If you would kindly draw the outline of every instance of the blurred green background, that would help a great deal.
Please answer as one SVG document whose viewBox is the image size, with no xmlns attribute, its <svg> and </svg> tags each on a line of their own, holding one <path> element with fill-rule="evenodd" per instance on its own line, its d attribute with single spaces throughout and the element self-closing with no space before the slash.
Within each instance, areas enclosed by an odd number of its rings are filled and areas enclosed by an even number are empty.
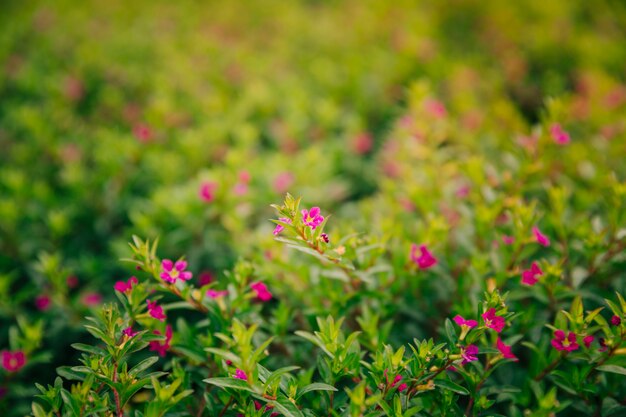
<svg viewBox="0 0 626 417">
<path fill-rule="evenodd" d="M 93 303 L 112 298 L 112 284 L 131 273 L 115 261 L 128 254 L 126 243 L 133 234 L 161 238 L 161 251 L 173 258 L 185 254 L 193 271 L 218 276 L 241 256 L 261 259 L 271 243 L 270 203 L 278 203 L 287 191 L 344 218 L 354 218 L 354 228 L 388 231 L 384 217 L 373 224 L 356 214 L 376 213 L 376 203 L 400 206 L 404 197 L 415 203 L 421 198 L 409 189 L 416 176 L 391 175 L 400 164 L 394 150 L 398 124 L 423 97 L 431 97 L 435 114 L 440 103 L 451 120 L 447 134 L 464 146 L 457 159 L 478 155 L 497 160 L 516 146 L 514 139 L 551 120 L 566 119 L 574 135 L 602 134 L 613 141 L 595 151 L 599 161 L 606 152 L 624 156 L 624 115 L 626 60 L 626 3 L 619 1 L 459 1 L 145 1 L 3 1 L 0 7 L 0 348 L 12 346 L 8 336 L 18 317 L 31 324 L 41 321 L 41 344 L 32 337 L 43 366 L 29 367 L 14 391 L 25 397 L 33 393 L 32 381 L 51 382 L 56 365 L 69 362 L 68 344 L 81 338 L 80 322 Z M 197 193 L 204 182 L 217 183 L 215 199 L 206 203 Z M 624 175 L 623 162 L 618 157 L 605 160 L 606 167 Z M 43 311 L 35 305 L 38 296 L 50 297 L 50 306 Z M 448 178 L 433 156 L 431 174 Z"/>
</svg>

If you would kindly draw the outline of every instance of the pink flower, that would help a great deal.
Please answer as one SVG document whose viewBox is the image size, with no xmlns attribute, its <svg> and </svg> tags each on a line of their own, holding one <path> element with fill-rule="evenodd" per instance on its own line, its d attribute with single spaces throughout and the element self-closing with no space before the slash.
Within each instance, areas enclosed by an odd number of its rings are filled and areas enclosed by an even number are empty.
<svg viewBox="0 0 626 417">
<path fill-rule="evenodd" d="M 150 142 L 153 137 L 153 135 L 152 131 L 149 126 L 145 124 L 139 123 L 134 126 L 133 131 L 134 134 L 136 138 L 140 141 L 144 143 Z"/>
<path fill-rule="evenodd" d="M 427 113 L 428 113 L 433 117 L 438 119 L 443 118 L 447 115 L 446 109 L 443 103 L 437 100 L 433 99 L 427 99 L 424 103 L 424 107 Z"/>
<path fill-rule="evenodd" d="M 611 324 L 615 326 L 619 326 L 621 323 L 621 318 L 619 316 L 615 315 L 614 314 L 611 318 Z"/>
<path fill-rule="evenodd" d="M 320 207 L 312 207 L 309 211 L 305 209 L 301 211 L 304 224 L 314 230 L 324 221 L 324 217 L 320 213 Z"/>
<path fill-rule="evenodd" d="M 408 387 L 406 383 L 402 383 L 402 384 L 398 386 L 398 391 L 401 392 L 407 389 Z"/>
<path fill-rule="evenodd" d="M 269 291 L 264 283 L 260 282 L 257 282 L 250 284 L 250 288 L 256 293 L 257 300 L 258 299 L 265 302 L 265 301 L 269 301 L 272 297 L 272 295 Z"/>
<path fill-rule="evenodd" d="M 328 234 L 324 233 L 322 233 L 321 232 L 320 237 L 325 243 L 329 243 L 329 239 L 330 241 Z"/>
<path fill-rule="evenodd" d="M 466 184 L 461 186 L 457 189 L 456 194 L 457 197 L 462 199 L 466 198 L 469 194 L 470 190 L 471 189 L 469 185 Z"/>
<path fill-rule="evenodd" d="M 533 262 L 530 269 L 523 271 L 521 277 L 522 277 L 521 281 L 523 285 L 533 286 L 537 283 L 538 277 L 543 275 L 543 271 L 540 268 L 536 262 Z"/>
<path fill-rule="evenodd" d="M 546 247 L 550 246 L 550 240 L 546 235 L 542 234 L 540 230 L 535 226 L 532 230 L 534 235 L 537 242 L 538 243 L 543 246 Z"/>
<path fill-rule="evenodd" d="M 594 340 L 595 339 L 593 335 L 589 335 L 583 338 L 583 342 L 586 348 L 589 348 L 591 344 Z"/>
<path fill-rule="evenodd" d="M 69 288 L 75 288 L 78 284 L 78 278 L 75 276 L 68 276 L 66 280 L 66 283 Z"/>
<path fill-rule="evenodd" d="M 133 331 L 132 327 L 129 326 L 122 331 L 122 334 L 125 335 L 130 338 L 134 337 L 138 332 L 137 331 Z"/>
<path fill-rule="evenodd" d="M 213 299 L 216 299 L 220 297 L 226 296 L 228 293 L 228 291 L 226 290 L 220 291 L 212 289 L 208 289 L 206 293 L 207 296 Z"/>
<path fill-rule="evenodd" d="M 294 180 L 294 176 L 289 172 L 284 172 L 277 175 L 273 183 L 273 187 L 276 193 L 282 194 L 288 191 L 289 187 L 293 184 Z"/>
<path fill-rule="evenodd" d="M 248 185 L 245 183 L 238 183 L 234 186 L 233 190 L 234 194 L 238 196 L 242 196 L 248 193 Z"/>
<path fill-rule="evenodd" d="M 165 340 L 163 344 L 157 341 L 153 341 L 149 342 L 149 350 L 157 352 L 160 356 L 164 357 L 169 349 L 170 348 L 170 344 L 172 337 L 172 329 L 170 325 L 166 326 Z M 155 330 L 153 333 L 157 335 L 161 335 L 161 331 Z"/>
<path fill-rule="evenodd" d="M 238 176 L 239 180 L 241 183 L 246 184 L 250 182 L 251 178 L 251 176 L 249 172 L 245 170 L 241 171 L 240 171 Z"/>
<path fill-rule="evenodd" d="M 411 248 L 411 252 L 410 256 L 412 261 L 417 264 L 420 269 L 427 269 L 437 264 L 438 261 L 431 253 L 427 248 L 426 245 L 420 245 L 412 244 Z M 418 256 L 418 249 L 420 253 Z"/>
<path fill-rule="evenodd" d="M 278 235 L 280 233 L 284 230 L 284 226 L 280 224 L 276 224 L 276 226 L 273 232 L 274 235 Z M 284 223 L 292 224 L 290 223 L 292 223 L 291 219 L 282 217 L 278 219 L 278 220 Z"/>
<path fill-rule="evenodd" d="M 503 243 L 506 245 L 511 245 L 513 244 L 515 240 L 513 236 L 511 236 L 503 235 L 502 238 Z"/>
<path fill-rule="evenodd" d="M 41 311 L 45 311 L 49 309 L 51 302 L 51 298 L 47 295 L 40 295 L 35 298 L 35 305 L 37 309 Z"/>
<path fill-rule="evenodd" d="M 25 355 L 23 351 L 13 351 L 15 352 L 7 351 L 2 351 L 1 355 L 2 365 L 5 370 L 9 372 L 16 372 L 20 370 L 26 363 L 26 359 Z"/>
<path fill-rule="evenodd" d="M 461 364 L 463 365 L 469 362 L 475 361 L 478 359 L 476 355 L 478 354 L 479 350 L 477 346 L 473 345 L 469 345 L 461 348 L 461 354 L 462 360 Z"/>
<path fill-rule="evenodd" d="M 127 282 L 123 281 L 119 281 L 115 283 L 114 288 L 116 291 L 121 292 L 129 292 L 131 291 L 133 286 L 138 284 L 138 281 L 136 277 L 132 276 Z"/>
<path fill-rule="evenodd" d="M 361 155 L 365 154 L 371 150 L 373 146 L 373 138 L 369 133 L 365 132 L 356 135 L 352 137 L 350 145 L 354 153 Z"/>
<path fill-rule="evenodd" d="M 99 294 L 94 292 L 90 292 L 83 295 L 82 300 L 83 304 L 89 307 L 99 305 L 102 301 L 102 296 Z"/>
<path fill-rule="evenodd" d="M 563 130 L 560 124 L 554 123 L 549 128 L 552 138 L 557 144 L 562 145 L 567 145 L 570 141 L 570 136 L 567 132 Z"/>
<path fill-rule="evenodd" d="M 499 333 L 501 332 L 505 325 L 505 320 L 503 317 L 497 316 L 495 308 L 491 308 L 481 315 L 485 323 L 485 326 L 494 330 Z"/>
<path fill-rule="evenodd" d="M 519 360 L 512 352 L 511 346 L 503 343 L 499 336 L 497 339 L 497 344 L 496 346 L 497 348 L 503 356 L 504 358 L 509 359 L 514 359 L 512 360 L 517 361 Z"/>
<path fill-rule="evenodd" d="M 200 275 L 198 280 L 199 282 L 198 283 L 200 287 L 207 285 L 214 281 L 214 277 L 211 273 L 207 271 L 203 271 Z"/>
<path fill-rule="evenodd" d="M 560 330 L 556 330 L 554 333 L 554 339 L 552 339 L 551 343 L 556 350 L 569 352 L 576 350 L 580 347 L 577 342 L 575 333 L 571 332 L 566 336 L 564 331 Z"/>
<path fill-rule="evenodd" d="M 180 260 L 175 263 L 168 259 L 164 259 L 162 262 L 162 267 L 164 271 L 160 275 L 163 280 L 169 283 L 174 284 L 178 278 L 179 279 L 185 281 L 186 281 L 192 278 L 193 274 L 190 272 L 185 270 L 187 266 L 187 261 Z"/>
<path fill-rule="evenodd" d="M 477 321 L 473 320 L 468 320 L 464 319 L 461 315 L 456 315 L 453 319 L 457 325 L 462 326 L 460 327 L 465 326 L 468 328 L 473 328 L 478 325 Z"/>
<path fill-rule="evenodd" d="M 239 369 L 238 368 L 235 372 L 235 375 L 234 373 L 233 378 L 247 381 L 248 378 L 246 374 L 243 370 Z"/>
<path fill-rule="evenodd" d="M 154 318 L 160 321 L 164 321 L 166 317 L 161 306 L 157 305 L 157 303 L 149 300 L 145 300 L 147 301 L 148 309 L 149 314 Z"/>
<path fill-rule="evenodd" d="M 212 202 L 215 198 L 215 194 L 218 184 L 215 182 L 203 182 L 200 187 L 199 196 L 204 202 L 208 203 Z"/>
</svg>

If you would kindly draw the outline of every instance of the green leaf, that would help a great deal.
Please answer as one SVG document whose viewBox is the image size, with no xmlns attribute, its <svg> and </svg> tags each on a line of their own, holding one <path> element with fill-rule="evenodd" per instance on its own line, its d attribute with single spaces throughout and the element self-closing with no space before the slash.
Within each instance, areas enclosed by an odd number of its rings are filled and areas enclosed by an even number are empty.
<svg viewBox="0 0 626 417">
<path fill-rule="evenodd" d="M 133 378 L 137 376 L 140 373 L 148 368 L 159 360 L 159 356 L 153 356 L 148 358 L 147 358 L 140 362 L 135 366 L 128 372 L 129 376 L 133 377 Z"/>
<path fill-rule="evenodd" d="M 106 356 L 107 352 L 104 350 L 98 347 L 80 343 L 75 343 L 71 345 L 74 349 L 85 352 L 95 354 L 93 355 L 102 356 Z"/>
<path fill-rule="evenodd" d="M 600 371 L 618 374 L 625 375 L 626 377 L 626 368 L 616 365 L 601 365 L 603 366 L 598 366 L 596 369 Z"/>
<path fill-rule="evenodd" d="M 336 388 L 328 384 L 322 383 L 313 383 L 306 386 L 299 390 L 297 394 L 296 399 L 300 399 L 299 398 L 307 393 L 314 391 L 338 391 Z"/>
<path fill-rule="evenodd" d="M 295 404 L 293 403 L 287 398 L 283 396 L 281 396 L 275 401 L 268 402 L 274 405 L 275 409 L 279 412 L 285 417 L 304 417 L 301 411 L 297 408 Z"/>
<path fill-rule="evenodd" d="M 242 391 L 255 392 L 250 386 L 247 381 L 242 380 L 230 377 L 217 377 L 215 378 L 204 379 L 203 382 L 220 387 L 225 389 L 230 388 L 235 390 Z"/>
<path fill-rule="evenodd" d="M 469 395 L 469 391 L 465 388 L 449 380 L 445 379 L 438 379 L 434 381 L 436 386 L 440 387 L 447 390 L 454 392 L 461 395 Z"/>
</svg>

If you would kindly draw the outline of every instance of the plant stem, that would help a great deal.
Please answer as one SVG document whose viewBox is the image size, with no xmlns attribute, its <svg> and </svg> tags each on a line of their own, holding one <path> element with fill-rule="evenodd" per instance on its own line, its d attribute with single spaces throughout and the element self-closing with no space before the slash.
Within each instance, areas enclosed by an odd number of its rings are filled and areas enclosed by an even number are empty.
<svg viewBox="0 0 626 417">
<path fill-rule="evenodd" d="M 561 352 L 561 354 L 551 363 L 538 375 L 533 378 L 536 382 L 540 381 L 556 367 L 565 356 L 565 354 Z"/>
<path fill-rule="evenodd" d="M 234 396 L 231 396 L 229 400 L 220 413 L 218 417 L 222 417 L 230 406 L 234 400 Z"/>
<path fill-rule="evenodd" d="M 124 415 L 122 410 L 121 407 L 119 395 L 117 389 L 113 388 L 113 391 L 115 400 L 116 408 L 116 412 L 118 417 L 123 417 Z M 113 374 L 113 383 L 117 382 L 117 376 L 118 378 L 117 369 L 117 362 L 113 362 L 114 369 Z"/>
</svg>

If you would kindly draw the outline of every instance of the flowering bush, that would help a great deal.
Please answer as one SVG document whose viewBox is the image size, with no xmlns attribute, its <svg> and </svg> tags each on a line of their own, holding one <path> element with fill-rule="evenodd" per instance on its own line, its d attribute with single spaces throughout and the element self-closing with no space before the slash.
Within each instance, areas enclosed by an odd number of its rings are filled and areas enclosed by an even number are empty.
<svg viewBox="0 0 626 417">
<path fill-rule="evenodd" d="M 626 406 L 626 316 L 624 267 L 626 260 L 626 111 L 624 9 L 615 2 L 423 2 L 282 2 L 275 5 L 253 0 L 206 5 L 147 2 L 32 3 L 27 7 L 7 6 L 0 43 L 0 193 L 0 416 L 71 416 L 485 416 L 622 415 Z"/>
</svg>

